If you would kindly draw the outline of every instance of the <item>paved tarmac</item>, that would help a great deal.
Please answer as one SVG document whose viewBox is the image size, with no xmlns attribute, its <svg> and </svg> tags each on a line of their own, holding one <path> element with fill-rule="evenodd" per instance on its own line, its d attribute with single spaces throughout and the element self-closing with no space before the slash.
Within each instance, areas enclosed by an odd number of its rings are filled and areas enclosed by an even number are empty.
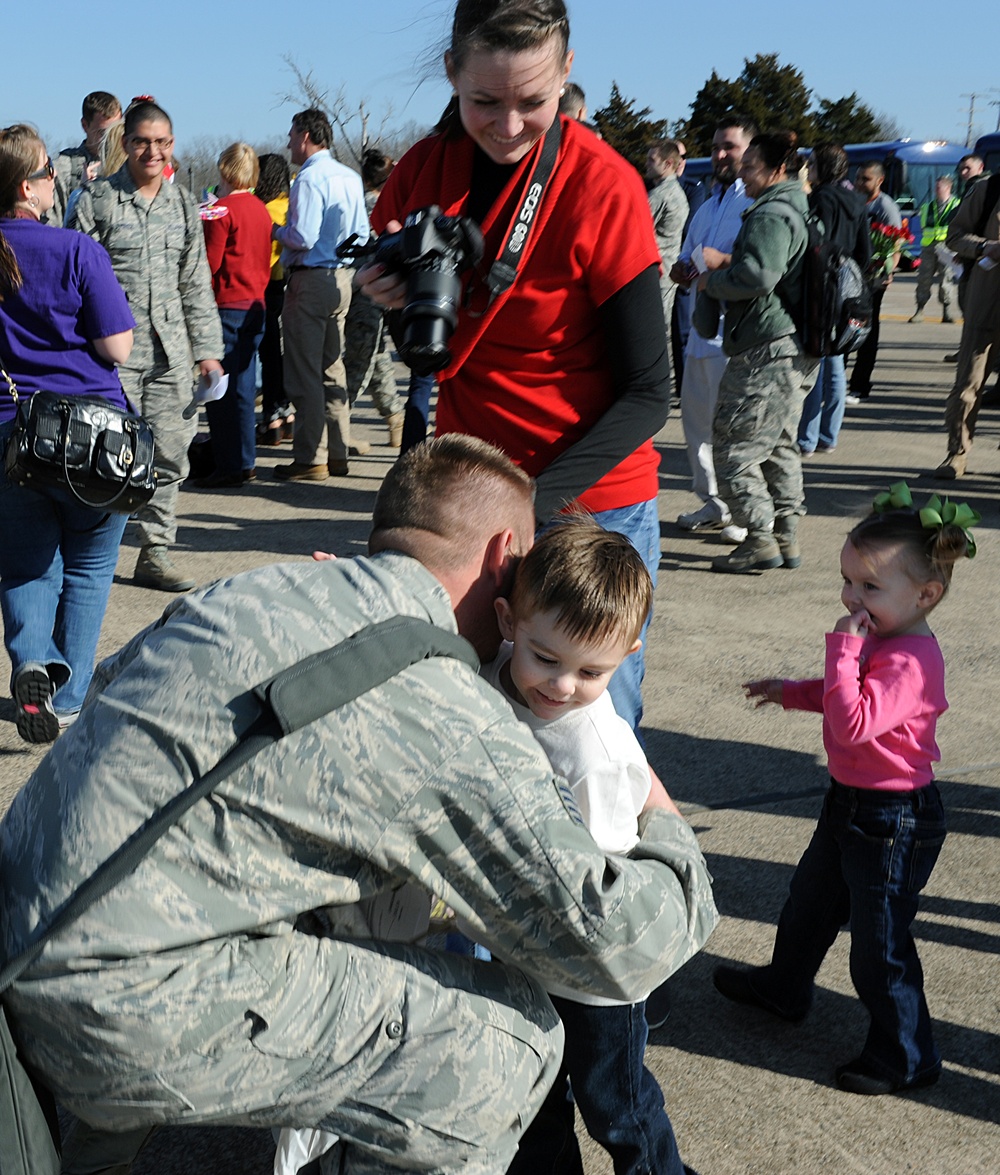
<svg viewBox="0 0 1000 1175">
<path fill-rule="evenodd" d="M 961 566 L 931 623 L 945 651 L 951 709 L 939 722 L 940 780 L 951 830 L 914 925 L 945 1072 L 937 1086 L 908 1096 L 863 1098 L 835 1089 L 833 1067 L 858 1054 L 867 1020 L 849 982 L 847 933 L 841 934 L 820 974 L 816 1002 L 807 1021 L 796 1028 L 724 1002 L 710 983 L 718 962 L 766 963 L 791 871 L 810 835 L 827 781 L 818 716 L 755 708 L 743 698 L 740 682 L 760 676 L 814 676 L 822 673 L 823 636 L 840 614 L 839 552 L 848 529 L 887 484 L 905 478 L 918 498 L 941 488 L 925 476 L 945 456 L 941 413 L 955 370 L 941 358 L 958 347 L 960 328 L 931 319 L 909 326 L 915 279 L 906 275 L 895 282 L 884 304 L 882 347 L 871 400 L 849 410 L 836 452 L 813 457 L 804 465 L 809 515 L 802 524 L 803 566 L 751 576 L 711 575 L 708 560 L 725 549 L 716 541 L 678 531 L 673 519 L 694 504 L 677 412 L 660 434 L 662 559 L 647 660 L 645 733 L 651 760 L 697 831 L 715 878 L 721 923 L 705 950 L 673 980 L 674 1010 L 665 1027 L 653 1034 L 646 1061 L 661 1082 L 685 1161 L 702 1175 L 981 1175 L 1000 1172 L 1000 1036 L 997 955 L 1000 950 L 1000 749 L 997 732 L 1000 535 L 1000 410 L 983 411 L 969 476 L 948 488 L 982 512 L 978 558 Z M 277 560 L 307 558 L 316 547 L 345 556 L 362 551 L 375 492 L 393 454 L 377 417 L 363 403 L 357 431 L 376 442 L 369 456 L 353 461 L 350 478 L 299 486 L 274 483 L 267 472 L 288 450 L 260 449 L 258 481 L 241 492 L 183 492 L 177 560 L 201 582 Z M 202 1129 L 160 1131 L 133 1169 L 140 1175 L 267 1175 L 273 1151 L 266 1131 Z M 101 654 L 110 652 L 159 615 L 170 597 L 130 585 L 136 546 L 127 534 L 102 638 Z M 10 700 L 0 701 L 0 810 L 42 756 L 17 740 Z M 586 1143 L 586 1175 L 604 1175 L 612 1169 L 603 1153 Z"/>
</svg>

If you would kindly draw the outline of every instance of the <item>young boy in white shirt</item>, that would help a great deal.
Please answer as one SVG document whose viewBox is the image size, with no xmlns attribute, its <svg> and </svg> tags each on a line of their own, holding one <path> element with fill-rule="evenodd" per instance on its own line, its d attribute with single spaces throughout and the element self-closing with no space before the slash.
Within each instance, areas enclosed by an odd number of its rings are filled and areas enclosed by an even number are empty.
<svg viewBox="0 0 1000 1175">
<path fill-rule="evenodd" d="M 647 760 L 629 724 L 617 715 L 605 688 L 617 667 L 640 647 L 639 633 L 652 603 L 652 584 L 640 555 L 624 536 L 604 530 L 588 518 L 573 518 L 544 533 L 518 567 L 510 597 L 496 601 L 500 630 L 506 641 L 496 659 L 481 670 L 484 677 L 505 694 L 516 714 L 530 727 L 556 772 L 567 780 L 572 800 L 598 845 L 607 852 L 625 854 L 638 842 L 638 820 L 653 784 Z M 526 1133 L 507 1175 L 536 1175 L 539 1170 L 583 1171 L 573 1127 L 573 1108 L 566 1095 L 567 1076 L 588 1132 L 612 1155 L 616 1172 L 656 1171 L 659 1175 L 681 1175 L 684 1171 L 658 1083 L 643 1064 L 647 1033 L 644 1002 L 627 1006 L 580 991 L 548 989 L 565 1027 L 566 1043 L 562 1069 L 542 1110 Z M 717 918 L 709 896 L 704 914 L 711 926 Z"/>
</svg>

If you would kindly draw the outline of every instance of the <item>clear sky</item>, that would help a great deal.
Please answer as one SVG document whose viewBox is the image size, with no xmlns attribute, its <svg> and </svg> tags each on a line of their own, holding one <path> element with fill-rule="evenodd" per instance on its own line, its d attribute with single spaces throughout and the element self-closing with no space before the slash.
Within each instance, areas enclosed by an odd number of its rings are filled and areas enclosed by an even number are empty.
<svg viewBox="0 0 1000 1175">
<path fill-rule="evenodd" d="M 37 124 L 53 151 L 79 141 L 80 99 L 91 89 L 109 89 L 126 102 L 137 93 L 152 93 L 173 117 L 179 155 L 187 141 L 202 137 L 266 141 L 285 136 L 291 114 L 303 103 L 281 103 L 295 82 L 282 58 L 289 54 L 333 95 L 341 86 L 351 104 L 366 99 L 376 124 L 391 105 L 391 124 L 433 123 L 450 95 L 439 61 L 449 31 L 453 0 L 164 0 L 108 6 L 58 0 L 53 4 L 10 3 L 4 14 L 5 72 L 0 114 L 2 125 L 24 120 Z M 729 79 L 739 74 L 745 57 L 772 52 L 801 70 L 815 97 L 835 99 L 855 91 L 874 109 L 894 117 L 908 136 L 965 142 L 970 90 L 983 94 L 976 106 L 976 134 L 996 128 L 1000 85 L 1000 8 L 995 0 L 966 0 L 955 7 L 937 0 L 918 0 L 894 6 L 862 0 L 687 0 L 570 0 L 571 42 L 577 54 L 572 77 L 585 89 L 591 110 L 606 104 L 612 82 L 657 118 L 680 119 L 713 68 Z M 952 12 L 962 27 L 948 29 Z"/>
</svg>

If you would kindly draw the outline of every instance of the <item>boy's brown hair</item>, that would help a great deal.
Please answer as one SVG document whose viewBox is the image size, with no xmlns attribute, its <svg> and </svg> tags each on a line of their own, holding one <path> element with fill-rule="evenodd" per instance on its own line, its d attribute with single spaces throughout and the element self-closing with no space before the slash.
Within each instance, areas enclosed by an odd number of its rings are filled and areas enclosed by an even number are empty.
<svg viewBox="0 0 1000 1175">
<path fill-rule="evenodd" d="M 578 515 L 560 522 L 540 536 L 518 567 L 509 603 L 515 620 L 540 612 L 555 611 L 557 624 L 572 638 L 600 642 L 620 635 L 626 644 L 634 644 L 648 616 L 652 601 L 652 582 L 640 555 L 624 535 L 603 529 L 589 516 Z"/>
</svg>

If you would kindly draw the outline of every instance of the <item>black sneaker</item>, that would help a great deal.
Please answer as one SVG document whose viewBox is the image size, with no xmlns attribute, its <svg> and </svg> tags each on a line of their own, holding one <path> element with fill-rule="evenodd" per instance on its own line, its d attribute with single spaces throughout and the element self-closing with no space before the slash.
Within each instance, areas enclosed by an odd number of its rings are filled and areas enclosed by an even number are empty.
<svg viewBox="0 0 1000 1175">
<path fill-rule="evenodd" d="M 734 1002 L 755 1007 L 790 1023 L 800 1023 L 809 1011 L 808 1006 L 802 1010 L 789 1010 L 778 1005 L 760 993 L 753 984 L 754 970 L 745 970 L 727 966 L 722 966 L 717 968 L 713 974 L 713 983 L 717 990 L 726 998 Z"/>
<path fill-rule="evenodd" d="M 916 1077 L 908 1082 L 896 1080 L 881 1073 L 862 1057 L 858 1058 L 839 1067 L 835 1070 L 836 1085 L 842 1090 L 866 1096 L 875 1096 L 903 1092 L 932 1086 L 938 1081 L 941 1071 L 940 1066 Z"/>
<path fill-rule="evenodd" d="M 16 707 L 16 725 L 19 736 L 28 743 L 37 744 L 51 743 L 57 738 L 60 729 L 59 722 L 52 705 L 53 684 L 45 666 L 37 662 L 27 662 L 18 669 L 13 678 L 12 691 Z"/>
</svg>

